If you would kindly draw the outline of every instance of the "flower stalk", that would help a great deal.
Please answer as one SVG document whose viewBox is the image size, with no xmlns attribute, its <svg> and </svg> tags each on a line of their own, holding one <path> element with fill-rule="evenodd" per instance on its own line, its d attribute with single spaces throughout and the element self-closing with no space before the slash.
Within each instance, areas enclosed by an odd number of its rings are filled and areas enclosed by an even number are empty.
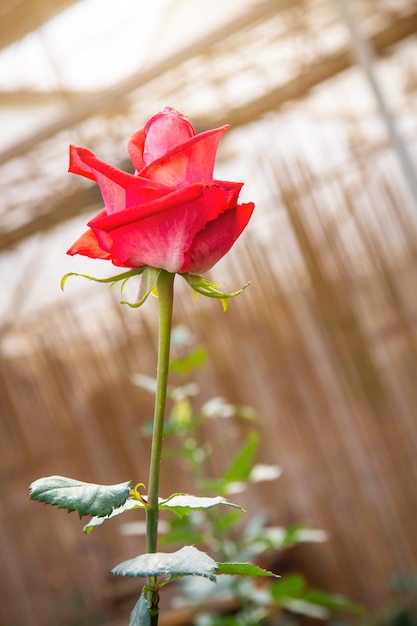
<svg viewBox="0 0 417 626">
<path fill-rule="evenodd" d="M 162 271 L 159 275 L 157 283 L 159 327 L 157 377 L 157 385 L 155 401 L 154 418 L 148 488 L 148 505 L 146 509 L 146 519 L 147 553 L 153 553 L 157 551 L 158 522 L 159 514 L 159 487 L 165 412 L 167 392 L 173 304 L 173 286 L 175 274 Z M 159 594 L 151 592 L 148 597 L 148 601 L 151 605 L 149 609 L 153 626 L 157 624 L 158 616 L 157 603 Z M 148 589 L 155 589 L 156 581 L 154 577 L 150 577 L 147 582 Z"/>
<path fill-rule="evenodd" d="M 73 272 L 66 274 L 61 281 L 62 289 L 69 276 L 80 276 L 112 286 L 120 282 L 121 294 L 127 281 L 134 276 L 142 276 L 136 302 L 121 302 L 135 308 L 140 307 L 152 292 L 157 289 L 159 326 L 157 382 L 147 497 L 142 497 L 139 491 L 140 483 L 132 490 L 130 481 L 121 485 L 106 486 L 84 483 L 63 477 L 48 477 L 32 484 L 33 498 L 93 516 L 88 532 L 103 518 L 131 509 L 132 502 L 145 509 L 147 554 L 122 563 L 112 569 L 112 573 L 137 577 L 146 577 L 147 581 L 132 614 L 130 624 L 158 625 L 159 588 L 181 576 L 201 576 L 215 581 L 217 573 L 242 574 L 242 564 L 231 572 L 229 563 L 227 573 L 210 557 L 190 545 L 172 554 L 157 553 L 160 472 L 167 393 L 173 306 L 173 285 L 176 272 L 183 277 L 196 294 L 219 299 L 225 312 L 230 300 L 244 290 L 249 283 L 233 293 L 223 293 L 217 284 L 200 275 L 206 273 L 227 253 L 246 227 L 254 209 L 253 202 L 238 204 L 242 182 L 219 181 L 214 175 L 215 159 L 219 143 L 228 125 L 197 134 L 187 118 L 170 106 L 154 116 L 129 139 L 128 150 L 135 170 L 134 174 L 124 172 L 101 160 L 87 148 L 71 146 L 69 171 L 97 182 L 103 195 L 104 208 L 88 222 L 88 228 L 67 251 L 70 255 L 79 254 L 94 259 L 107 260 L 126 271 L 107 278 L 97 278 Z M 189 511 L 193 508 L 208 508 L 217 504 L 230 504 L 221 499 L 215 503 L 203 499 L 199 506 L 181 505 Z M 64 489 L 71 489 L 69 497 L 61 494 L 60 486 L 63 480 Z M 260 575 L 252 569 L 243 575 Z M 195 496 L 187 496 L 195 503 Z"/>
</svg>

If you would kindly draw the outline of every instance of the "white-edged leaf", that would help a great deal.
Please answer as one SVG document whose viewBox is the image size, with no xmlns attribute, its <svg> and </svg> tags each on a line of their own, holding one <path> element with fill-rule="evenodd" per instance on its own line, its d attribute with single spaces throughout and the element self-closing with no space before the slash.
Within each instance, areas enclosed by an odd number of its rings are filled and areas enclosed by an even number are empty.
<svg viewBox="0 0 417 626">
<path fill-rule="evenodd" d="M 274 465 L 263 464 L 255 464 L 250 473 L 248 479 L 250 483 L 255 483 L 274 480 L 280 477 L 282 473 L 282 469 L 278 466 Z"/>
<path fill-rule="evenodd" d="M 131 485 L 130 481 L 114 485 L 102 485 L 84 482 L 66 477 L 56 475 L 38 479 L 30 485 L 30 499 L 53 505 L 59 508 L 66 508 L 69 512 L 77 510 L 80 518 L 85 515 L 100 516 L 108 516 L 117 508 L 122 506 L 127 501 Z"/>
<path fill-rule="evenodd" d="M 140 597 L 130 615 L 129 626 L 151 626 L 151 620 L 146 599 L 143 592 Z"/>
<path fill-rule="evenodd" d="M 281 606 L 292 612 L 303 615 L 313 618 L 317 619 L 324 620 L 328 619 L 330 614 L 329 610 L 325 607 L 307 601 L 301 598 L 287 598 L 281 602 Z"/>
<path fill-rule="evenodd" d="M 140 508 L 144 508 L 144 504 L 138 500 L 132 498 L 128 498 L 122 506 L 115 509 L 108 515 L 104 516 L 96 516 L 92 517 L 88 524 L 84 525 L 83 531 L 88 535 L 92 531 L 94 527 L 100 526 L 105 521 L 121 514 L 128 510 L 132 510 Z"/>
<path fill-rule="evenodd" d="M 170 577 L 189 576 L 201 576 L 209 579 L 215 582 L 216 579 L 215 572 L 217 564 L 210 556 L 203 552 L 192 546 L 185 546 L 178 551 L 171 553 L 147 553 L 126 561 L 119 564 L 111 570 L 112 574 L 135 577 L 162 576 Z"/>
<path fill-rule="evenodd" d="M 208 509 L 221 504 L 234 507 L 244 511 L 239 505 L 235 504 L 220 496 L 214 497 L 201 497 L 181 493 L 177 494 L 173 494 L 167 498 L 159 498 L 159 510 L 168 510 L 182 517 L 194 510 Z M 141 508 L 145 508 L 145 504 L 139 500 L 132 498 L 128 498 L 122 506 L 115 509 L 108 515 L 95 516 L 84 526 L 83 531 L 88 535 L 96 527 L 102 525 L 105 521 L 121 514 L 127 511 Z M 147 497 L 145 494 L 143 497 L 145 501 Z"/>
<path fill-rule="evenodd" d="M 243 511 L 243 509 L 238 505 L 229 501 L 225 498 L 220 496 L 212 497 L 202 497 L 179 493 L 173 495 L 159 503 L 159 510 L 170 510 L 181 516 L 188 514 L 192 510 L 197 510 L 208 509 L 221 504 L 238 508 Z"/>
</svg>

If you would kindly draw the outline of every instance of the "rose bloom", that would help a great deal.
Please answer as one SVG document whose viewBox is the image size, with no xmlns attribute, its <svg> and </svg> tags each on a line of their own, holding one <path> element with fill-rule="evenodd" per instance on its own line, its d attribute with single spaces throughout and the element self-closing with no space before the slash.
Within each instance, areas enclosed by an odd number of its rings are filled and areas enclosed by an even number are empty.
<svg viewBox="0 0 417 626">
<path fill-rule="evenodd" d="M 134 175 L 122 171 L 100 160 L 90 151 L 81 147 L 70 146 L 70 171 L 98 182 L 106 207 L 88 222 L 89 229 L 67 250 L 70 255 L 79 254 L 94 258 L 111 260 L 115 265 L 131 268 L 149 266 L 166 270 L 172 273 L 202 273 L 208 270 L 226 254 L 248 223 L 254 208 L 254 203 L 238 204 L 238 196 L 243 183 L 220 181 L 212 178 L 218 143 L 229 126 L 225 126 L 196 135 L 194 128 L 185 116 L 171 108 L 165 108 L 129 139 L 128 151 L 136 171 Z"/>
</svg>

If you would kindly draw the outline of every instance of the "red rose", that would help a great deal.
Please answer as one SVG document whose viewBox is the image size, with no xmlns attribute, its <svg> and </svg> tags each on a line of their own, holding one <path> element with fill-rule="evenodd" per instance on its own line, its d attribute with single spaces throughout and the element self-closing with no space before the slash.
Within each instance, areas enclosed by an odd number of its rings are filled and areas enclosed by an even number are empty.
<svg viewBox="0 0 417 626">
<path fill-rule="evenodd" d="M 219 181 L 212 178 L 216 153 L 220 139 L 228 127 L 225 126 L 196 135 L 193 127 L 185 116 L 170 108 L 151 118 L 145 126 L 131 137 L 128 148 L 131 159 L 136 169 L 135 175 L 126 173 L 100 160 L 86 148 L 70 147 L 70 171 L 96 181 L 100 187 L 105 206 L 87 225 L 91 228 L 77 240 L 68 251 L 69 255 L 79 254 L 95 258 L 111 260 L 115 265 L 133 268 L 149 266 L 166 270 L 173 273 L 202 273 L 208 270 L 226 254 L 248 223 L 254 208 L 253 203 L 237 204 L 242 183 Z"/>
</svg>

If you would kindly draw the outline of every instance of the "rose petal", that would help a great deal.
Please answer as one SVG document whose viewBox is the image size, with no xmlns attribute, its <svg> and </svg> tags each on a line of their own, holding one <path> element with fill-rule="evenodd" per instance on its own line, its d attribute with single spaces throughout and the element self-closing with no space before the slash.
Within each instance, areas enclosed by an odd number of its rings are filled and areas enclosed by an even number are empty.
<svg viewBox="0 0 417 626">
<path fill-rule="evenodd" d="M 214 220 L 225 211 L 235 206 L 242 183 L 216 183 L 201 185 L 195 185 L 179 190 L 160 199 L 139 207 L 91 220 L 88 225 L 93 229 L 101 248 L 109 253 L 118 263 L 131 267 L 140 267 L 144 265 L 165 269 L 170 272 L 178 272 L 184 263 L 184 254 L 192 245 L 194 238 L 199 231 L 203 230 L 206 224 Z"/>
<path fill-rule="evenodd" d="M 251 216 L 254 209 L 254 203 L 246 203 L 248 204 L 237 205 L 223 213 L 217 218 L 206 225 L 204 229 L 198 232 L 194 238 L 190 247 L 187 251 L 184 258 L 184 262 L 179 273 L 191 272 L 196 273 L 203 273 L 207 271 L 227 253 L 245 228 Z"/>
<path fill-rule="evenodd" d="M 187 118 L 173 109 L 165 108 L 163 112 L 152 117 L 145 126 L 145 137 L 143 149 L 143 159 L 145 166 L 162 157 L 172 150 L 182 145 L 189 139 L 195 135 L 195 130 Z"/>
<path fill-rule="evenodd" d="M 224 126 L 219 128 L 207 131 L 193 137 L 173 150 L 169 152 L 140 171 L 140 175 L 166 186 L 175 187 L 180 187 L 194 183 L 212 180 L 217 149 L 221 138 L 229 127 Z"/>
<path fill-rule="evenodd" d="M 73 255 L 78 254 L 92 258 L 96 258 L 106 260 L 111 260 L 116 265 L 122 265 L 122 264 L 114 260 L 109 252 L 106 251 L 101 248 L 97 240 L 95 233 L 90 229 L 79 237 L 69 249 L 66 254 Z M 97 214 L 96 218 L 106 215 L 106 210 L 104 209 Z"/>
<path fill-rule="evenodd" d="M 100 247 L 96 237 L 93 231 L 90 229 L 79 237 L 69 249 L 66 254 L 72 255 L 79 254 L 93 258 L 106 259 L 111 259 L 111 255 Z M 97 218 L 106 215 L 106 211 L 102 210 L 97 214 Z"/>
<path fill-rule="evenodd" d="M 163 112 L 158 113 L 149 120 L 145 126 L 131 136 L 128 145 L 128 152 L 133 164 L 138 172 L 150 162 L 159 158 L 175 147 L 183 143 L 195 134 L 194 128 L 186 117 L 174 109 L 167 106 Z"/>
<path fill-rule="evenodd" d="M 164 215 L 167 210 L 185 205 L 201 198 L 201 204 L 196 203 L 194 219 L 200 222 L 202 226 L 216 218 L 224 211 L 235 206 L 243 183 L 213 180 L 203 183 L 195 183 L 186 187 L 177 189 L 166 195 L 138 205 L 129 207 L 122 211 L 110 214 L 103 211 L 88 222 L 87 226 L 111 230 L 119 227 L 133 225 L 148 217 L 153 216 L 162 222 L 168 222 Z"/>
<path fill-rule="evenodd" d="M 128 152 L 131 160 L 137 172 L 143 169 L 145 165 L 143 158 L 143 152 L 145 137 L 145 128 L 143 127 L 132 135 L 129 140 L 128 145 Z"/>
<path fill-rule="evenodd" d="M 112 213 L 124 210 L 130 206 L 144 203 L 169 193 L 171 189 L 153 181 L 127 173 L 114 167 L 99 159 L 87 149 L 70 146 L 70 166 L 69 171 L 85 176 L 96 181 L 99 185 L 107 212 Z"/>
<path fill-rule="evenodd" d="M 253 210 L 253 204 L 238 205 L 237 202 L 242 183 L 213 180 L 214 165 L 219 142 L 228 125 L 196 135 L 189 120 L 174 109 L 167 108 L 150 119 L 148 123 L 130 138 L 128 150 L 136 170 L 135 175 L 126 173 L 102 161 L 88 150 L 74 146 L 70 148 L 70 171 L 95 181 L 99 184 L 106 207 L 87 224 L 91 230 L 83 234 L 68 250 L 69 254 L 82 254 L 93 258 L 110 259 L 114 264 L 132 268 L 147 265 L 173 272 L 206 271 L 227 252 L 246 225 Z"/>
<path fill-rule="evenodd" d="M 89 166 L 84 163 L 84 158 L 88 155 L 95 156 L 93 153 L 85 148 L 69 145 L 69 172 L 84 176 L 90 179 L 95 181 L 95 177 L 91 170 Z"/>
</svg>

